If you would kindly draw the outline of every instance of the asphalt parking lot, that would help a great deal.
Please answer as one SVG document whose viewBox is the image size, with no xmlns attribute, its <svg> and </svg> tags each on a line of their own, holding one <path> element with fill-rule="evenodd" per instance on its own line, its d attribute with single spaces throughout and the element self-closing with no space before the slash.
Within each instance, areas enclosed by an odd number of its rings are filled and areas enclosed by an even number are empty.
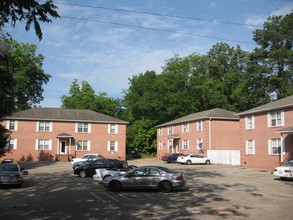
<svg viewBox="0 0 293 220">
<path fill-rule="evenodd" d="M 4 187 L 0 188 L 0 219 L 100 219 L 228 219 L 291 219 L 293 215 L 292 203 L 293 199 L 293 181 L 281 181 L 265 170 L 251 169 L 221 165 L 195 165 L 167 164 L 162 161 L 154 159 L 129 160 L 128 163 L 139 166 L 144 165 L 160 165 L 185 172 L 188 185 L 171 193 L 161 193 L 157 191 L 142 190 L 138 191 L 123 191 L 116 193 L 107 190 L 91 178 L 81 178 L 74 175 L 70 163 L 27 163 L 21 165 L 28 169 L 29 175 L 25 177 L 25 181 L 22 188 Z"/>
</svg>

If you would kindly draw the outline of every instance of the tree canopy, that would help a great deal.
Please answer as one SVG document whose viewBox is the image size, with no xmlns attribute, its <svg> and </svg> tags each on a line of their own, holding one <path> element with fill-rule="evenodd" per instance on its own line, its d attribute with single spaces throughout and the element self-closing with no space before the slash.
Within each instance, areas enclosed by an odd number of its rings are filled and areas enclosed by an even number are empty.
<svg viewBox="0 0 293 220">
<path fill-rule="evenodd" d="M 40 4 L 35 0 L 1 0 L 0 5 L 0 29 L 5 25 L 3 24 L 10 23 L 14 28 L 18 21 L 21 22 L 26 21 L 25 29 L 26 31 L 30 30 L 31 25 L 34 25 L 35 32 L 40 41 L 42 40 L 43 34 L 39 22 L 51 23 L 52 21 L 50 18 L 50 16 L 54 18 L 60 18 L 60 17 L 57 11 L 57 6 L 54 5 L 52 0 L 48 0 L 42 4 Z"/>
</svg>

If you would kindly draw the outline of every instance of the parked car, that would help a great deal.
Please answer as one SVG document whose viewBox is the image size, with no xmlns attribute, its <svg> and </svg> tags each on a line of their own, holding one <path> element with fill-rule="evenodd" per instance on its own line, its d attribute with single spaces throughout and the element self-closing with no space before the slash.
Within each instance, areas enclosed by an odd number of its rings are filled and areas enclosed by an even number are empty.
<svg viewBox="0 0 293 220">
<path fill-rule="evenodd" d="M 12 159 L 3 159 L 1 162 L 2 164 L 7 163 L 13 163 L 15 161 Z"/>
<path fill-rule="evenodd" d="M 71 162 L 72 165 L 77 162 L 88 161 L 90 161 L 103 158 L 103 156 L 99 154 L 86 154 L 84 155 L 80 158 L 73 158 Z"/>
<path fill-rule="evenodd" d="M 187 155 L 180 156 L 177 158 L 177 162 L 183 164 L 188 164 L 186 165 L 195 164 L 205 164 L 209 165 L 211 163 L 209 158 L 206 158 L 201 155 L 193 154 L 185 154 Z"/>
<path fill-rule="evenodd" d="M 100 168 L 95 170 L 96 174 L 94 175 L 93 176 L 94 180 L 99 182 L 100 183 L 106 178 L 112 176 L 114 176 L 126 173 L 127 172 L 136 168 L 138 167 L 134 165 L 129 165 L 127 169 L 125 168 Z"/>
<path fill-rule="evenodd" d="M 99 168 L 109 168 L 126 169 L 128 168 L 128 164 L 127 161 L 114 159 L 102 158 L 103 159 L 99 159 L 92 161 L 89 162 L 76 167 L 74 170 L 74 174 L 78 175 L 81 177 L 87 177 L 87 176 L 91 177 L 95 174 L 95 170 Z"/>
<path fill-rule="evenodd" d="M 185 154 L 179 153 L 176 153 L 172 154 L 163 156 L 162 160 L 168 163 L 176 163 L 177 161 L 178 156 L 182 156 Z"/>
<path fill-rule="evenodd" d="M 283 165 L 275 168 L 274 171 L 274 176 L 279 177 L 282 179 L 293 179 L 293 160 L 291 160 L 289 161 Z"/>
<path fill-rule="evenodd" d="M 183 173 L 177 171 L 173 171 L 167 168 L 159 166 L 143 166 L 135 169 L 124 174 L 121 174 L 117 176 L 113 176 L 105 178 L 102 183 L 104 187 L 108 188 L 112 191 L 118 192 L 122 189 L 159 189 L 161 192 L 166 193 L 171 192 L 173 189 L 184 186 L 186 183 L 185 177 Z"/>
<path fill-rule="evenodd" d="M 26 171 L 17 164 L 13 163 L 1 163 L 0 166 L 0 185 L 15 185 L 19 187 L 21 187 L 23 182 L 23 175 L 28 175 L 28 171 Z"/>
</svg>

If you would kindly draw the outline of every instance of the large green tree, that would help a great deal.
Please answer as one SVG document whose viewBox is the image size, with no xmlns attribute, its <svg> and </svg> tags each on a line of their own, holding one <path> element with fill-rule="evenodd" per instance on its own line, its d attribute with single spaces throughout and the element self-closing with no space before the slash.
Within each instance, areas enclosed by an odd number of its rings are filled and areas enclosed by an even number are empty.
<svg viewBox="0 0 293 220">
<path fill-rule="evenodd" d="M 31 25 L 33 24 L 37 37 L 41 40 L 43 36 L 39 21 L 40 22 L 51 23 L 52 21 L 50 18 L 50 16 L 54 18 L 60 18 L 60 17 L 57 11 L 57 7 L 54 5 L 52 0 L 48 0 L 41 4 L 34 0 L 0 0 L 0 30 L 6 23 L 10 23 L 14 28 L 17 22 L 25 22 L 25 29 L 26 31 L 30 30 Z"/>
<path fill-rule="evenodd" d="M 80 86 L 76 78 L 72 83 L 69 92 L 68 96 L 64 95 L 60 98 L 62 103 L 61 108 L 89 109 L 101 113 L 115 117 L 119 117 L 122 110 L 122 105 L 120 99 L 109 98 L 106 93 L 102 92 L 97 95 L 88 82 L 84 81 L 83 80 Z"/>
<path fill-rule="evenodd" d="M 253 38 L 255 42 L 260 46 L 255 49 L 252 55 L 252 62 L 261 67 L 255 68 L 268 80 L 268 92 L 273 95 L 276 95 L 276 98 L 282 98 L 293 94 L 293 13 L 291 12 L 290 14 L 283 16 L 270 16 L 263 26 L 263 29 L 259 29 L 253 32 L 254 34 Z"/>
</svg>

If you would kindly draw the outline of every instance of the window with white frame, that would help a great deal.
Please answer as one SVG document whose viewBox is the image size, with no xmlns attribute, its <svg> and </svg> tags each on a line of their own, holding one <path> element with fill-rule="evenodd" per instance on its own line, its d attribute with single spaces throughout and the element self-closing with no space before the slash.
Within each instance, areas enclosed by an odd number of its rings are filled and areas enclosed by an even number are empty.
<svg viewBox="0 0 293 220">
<path fill-rule="evenodd" d="M 197 121 L 197 131 L 202 131 L 203 129 L 203 125 L 202 120 L 198 120 L 200 121 Z"/>
<path fill-rule="evenodd" d="M 254 117 L 254 115 L 249 115 L 245 117 L 245 128 L 246 130 L 250 130 L 255 128 Z"/>
<path fill-rule="evenodd" d="M 37 131 L 42 132 L 48 132 L 52 131 L 52 123 L 47 121 L 41 121 L 37 122 Z"/>
<path fill-rule="evenodd" d="M 13 150 L 17 149 L 17 139 L 9 139 L 9 140 L 5 148 L 7 150 Z"/>
<path fill-rule="evenodd" d="M 246 140 L 246 154 L 249 155 L 254 155 L 255 153 L 255 140 Z"/>
<path fill-rule="evenodd" d="M 44 139 L 40 139 L 36 140 L 36 150 L 52 150 L 52 140 Z"/>
<path fill-rule="evenodd" d="M 159 141 L 159 150 L 162 150 L 163 148 L 163 142 Z"/>
<path fill-rule="evenodd" d="M 182 126 L 182 132 L 184 133 L 189 132 L 189 123 L 183 123 Z"/>
<path fill-rule="evenodd" d="M 90 124 L 88 123 L 83 122 L 81 123 L 76 123 L 76 132 L 81 133 L 90 133 Z"/>
<path fill-rule="evenodd" d="M 18 122 L 14 120 L 9 120 L 8 123 L 8 129 L 12 131 L 17 131 L 18 127 Z"/>
<path fill-rule="evenodd" d="M 274 112 L 269 112 L 268 115 L 268 127 L 272 127 L 283 126 L 284 124 L 284 112 L 282 111 L 276 111 Z"/>
<path fill-rule="evenodd" d="M 111 134 L 118 134 L 118 124 L 109 124 L 108 127 L 108 133 Z"/>
<path fill-rule="evenodd" d="M 173 126 L 169 126 L 168 129 L 168 134 L 173 134 Z"/>
<path fill-rule="evenodd" d="M 158 134 L 159 136 L 163 135 L 163 128 L 159 128 L 158 130 Z"/>
<path fill-rule="evenodd" d="M 86 140 L 77 140 L 76 145 L 76 151 L 89 151 L 90 149 L 90 141 Z"/>
<path fill-rule="evenodd" d="M 183 150 L 188 150 L 189 148 L 189 140 L 183 140 L 182 147 Z"/>
<path fill-rule="evenodd" d="M 197 149 L 197 150 L 201 150 L 203 145 L 202 140 L 203 139 L 197 139 L 196 143 Z"/>
<path fill-rule="evenodd" d="M 271 155 L 277 155 L 281 153 L 282 152 L 284 152 L 284 149 L 281 149 L 282 147 L 281 139 L 279 138 L 274 138 L 276 139 L 272 139 L 268 140 L 268 154 Z"/>
<path fill-rule="evenodd" d="M 116 141 L 108 141 L 108 151 L 118 151 L 118 142 Z"/>
</svg>

